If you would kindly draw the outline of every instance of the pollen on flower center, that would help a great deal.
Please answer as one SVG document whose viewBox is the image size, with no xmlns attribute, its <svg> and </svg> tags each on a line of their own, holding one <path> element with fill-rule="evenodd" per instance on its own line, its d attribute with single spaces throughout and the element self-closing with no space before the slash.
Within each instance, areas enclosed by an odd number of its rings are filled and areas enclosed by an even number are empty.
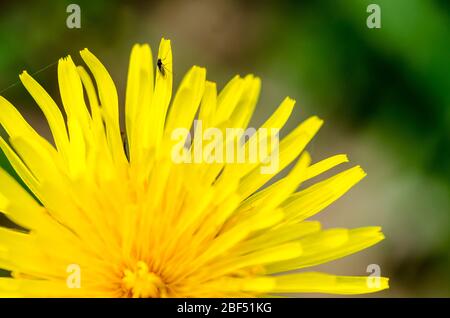
<svg viewBox="0 0 450 318">
<path fill-rule="evenodd" d="M 128 269 L 124 270 L 124 275 L 122 279 L 127 295 L 134 298 L 147 298 L 164 297 L 166 294 L 166 287 L 161 277 L 154 273 L 150 271 L 147 264 L 140 260 L 137 264 L 135 271 Z"/>
</svg>

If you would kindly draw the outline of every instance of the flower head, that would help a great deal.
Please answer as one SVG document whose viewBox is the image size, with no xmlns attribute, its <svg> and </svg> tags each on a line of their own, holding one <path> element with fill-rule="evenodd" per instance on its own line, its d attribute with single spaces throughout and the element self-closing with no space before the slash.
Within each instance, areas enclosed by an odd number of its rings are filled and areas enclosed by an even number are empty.
<svg viewBox="0 0 450 318">
<path fill-rule="evenodd" d="M 291 272 L 334 260 L 366 248 L 382 240 L 383 236 L 378 227 L 322 230 L 319 221 L 305 221 L 333 202 L 366 175 L 358 165 L 298 191 L 300 184 L 348 160 L 345 155 L 337 155 L 313 164 L 305 148 L 323 122 L 315 116 L 308 119 L 282 139 L 277 148 L 278 166 L 270 173 L 261 173 L 263 161 L 223 162 L 173 162 L 173 131 L 177 129 L 191 130 L 194 119 L 200 120 L 204 128 L 215 128 L 221 133 L 228 127 L 247 127 L 256 105 L 260 89 L 260 79 L 254 76 L 234 77 L 219 94 L 214 83 L 206 80 L 206 69 L 195 66 L 189 70 L 172 99 L 172 58 L 170 41 L 162 39 L 155 65 L 149 45 L 135 45 L 131 53 L 126 94 L 124 122 L 126 137 L 121 133 L 118 95 L 113 81 L 102 63 L 87 48 L 80 53 L 88 69 L 76 66 L 70 56 L 59 61 L 58 68 L 59 87 L 65 116 L 52 98 L 28 73 L 22 72 L 20 79 L 46 117 L 53 137 L 53 144 L 41 137 L 6 99 L 0 96 L 0 123 L 9 138 L 0 138 L 0 147 L 29 191 L 0 169 L 0 211 L 24 230 L 0 227 L 0 267 L 11 272 L 11 277 L 0 278 L 0 296 L 63 297 L 75 296 L 100 297 L 248 297 L 282 293 L 316 292 L 346 294 L 373 292 L 387 288 L 387 278 L 379 278 L 376 284 L 369 284 L 367 277 L 344 277 L 306 271 Z M 290 115 L 295 102 L 288 97 L 257 131 L 270 131 L 255 142 L 260 145 L 270 140 L 273 129 L 281 129 Z M 215 140 L 215 147 L 204 147 L 201 156 L 213 156 L 212 152 L 226 148 L 230 139 Z M 192 143 L 183 147 L 184 154 L 196 153 L 202 135 L 195 130 Z M 294 166 L 287 176 L 267 186 L 272 178 L 294 161 Z M 268 153 L 275 151 L 275 143 L 268 142 Z M 249 148 L 244 157 L 248 158 L 253 150 Z M 252 136 L 241 148 L 255 140 Z"/>
</svg>

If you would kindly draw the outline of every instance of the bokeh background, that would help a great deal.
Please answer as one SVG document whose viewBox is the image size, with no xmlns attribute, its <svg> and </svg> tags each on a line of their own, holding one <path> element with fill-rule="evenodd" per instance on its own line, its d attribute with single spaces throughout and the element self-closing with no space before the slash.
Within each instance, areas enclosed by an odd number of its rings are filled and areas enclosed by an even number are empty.
<svg viewBox="0 0 450 318">
<path fill-rule="evenodd" d="M 193 63 L 207 67 L 208 77 L 221 87 L 235 74 L 255 73 L 263 79 L 262 94 L 252 126 L 260 124 L 287 94 L 296 99 L 298 105 L 283 134 L 308 116 L 316 114 L 325 119 L 325 125 L 309 148 L 314 161 L 339 153 L 348 153 L 352 163 L 358 163 L 367 171 L 368 177 L 318 217 L 326 226 L 351 227 L 381 224 L 387 239 L 375 247 L 319 268 L 338 274 L 365 275 L 368 264 L 380 264 L 382 275 L 391 277 L 391 289 L 373 296 L 382 297 L 450 297 L 450 291 L 450 37 L 450 2 L 443 0 L 417 0 L 241 1 L 225 0 L 131 1 L 100 0 L 94 1 L 0 1 L 0 94 L 14 103 L 43 135 L 50 136 L 42 114 L 18 81 L 18 74 L 26 69 L 59 101 L 56 60 L 69 54 L 81 63 L 77 52 L 86 46 L 102 60 L 110 71 L 123 101 L 130 47 L 137 42 L 149 42 L 155 53 L 161 37 L 171 38 L 174 52 L 174 73 L 176 84 Z M 66 28 L 66 6 L 76 2 L 81 8 L 81 29 Z M 368 29 L 366 8 L 372 2 L 381 6 L 381 29 Z M 11 169 L 1 154 L 0 165 L 7 169 Z M 2 225 L 8 225 L 6 218 L 0 218 Z"/>
</svg>

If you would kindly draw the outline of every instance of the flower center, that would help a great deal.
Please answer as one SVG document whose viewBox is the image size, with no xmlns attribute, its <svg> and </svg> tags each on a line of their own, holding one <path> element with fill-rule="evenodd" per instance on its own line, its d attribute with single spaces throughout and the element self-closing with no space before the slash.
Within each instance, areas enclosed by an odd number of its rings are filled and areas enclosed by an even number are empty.
<svg viewBox="0 0 450 318">
<path fill-rule="evenodd" d="M 136 270 L 134 271 L 127 269 L 124 272 L 124 276 L 122 279 L 124 286 L 127 290 L 131 297 L 136 298 L 150 298 L 163 297 L 167 294 L 166 287 L 160 276 L 150 271 L 146 263 L 142 261 L 138 261 Z"/>
</svg>

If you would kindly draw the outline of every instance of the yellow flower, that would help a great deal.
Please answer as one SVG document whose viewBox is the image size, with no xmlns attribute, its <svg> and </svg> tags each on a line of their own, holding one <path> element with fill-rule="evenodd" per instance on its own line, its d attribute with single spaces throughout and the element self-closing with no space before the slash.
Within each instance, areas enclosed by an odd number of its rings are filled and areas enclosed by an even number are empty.
<svg viewBox="0 0 450 318">
<path fill-rule="evenodd" d="M 387 288 L 387 278 L 371 281 L 366 277 L 349 277 L 297 270 L 328 262 L 366 248 L 382 240 L 383 236 L 378 227 L 322 230 L 319 221 L 304 221 L 332 203 L 366 175 L 361 168 L 356 166 L 309 187 L 297 191 L 301 183 L 347 161 L 346 155 L 337 155 L 311 165 L 309 155 L 303 150 L 323 123 L 316 117 L 309 118 L 280 141 L 279 164 L 274 173 L 261 173 L 262 162 L 228 163 L 175 163 L 170 156 L 173 145 L 170 132 L 179 128 L 190 129 L 195 118 L 202 120 L 203 127 L 218 127 L 222 132 L 227 127 L 247 127 L 259 96 L 260 80 L 252 75 L 233 78 L 218 95 L 215 83 L 206 80 L 206 69 L 197 66 L 191 67 L 172 100 L 172 54 L 169 40 L 162 39 L 155 65 L 149 45 L 135 45 L 131 54 L 125 105 L 126 146 L 121 133 L 117 91 L 112 79 L 100 61 L 86 49 L 80 53 L 90 72 L 81 66 L 76 66 L 70 57 L 60 59 L 58 66 L 59 86 L 65 117 L 48 93 L 25 71 L 20 76 L 21 81 L 45 115 L 54 138 L 54 145 L 39 135 L 7 100 L 0 96 L 0 123 L 10 138 L 0 138 L 0 146 L 18 175 L 30 190 L 26 190 L 4 171 L 0 169 L 0 211 L 24 230 L 0 227 L 0 267 L 11 272 L 11 277 L 0 278 L 0 296 L 37 297 L 246 297 L 305 292 L 348 294 L 374 292 Z M 287 97 L 260 129 L 280 128 L 285 124 L 294 106 L 294 101 Z M 299 158 L 288 176 L 264 188 L 273 176 Z"/>
</svg>

